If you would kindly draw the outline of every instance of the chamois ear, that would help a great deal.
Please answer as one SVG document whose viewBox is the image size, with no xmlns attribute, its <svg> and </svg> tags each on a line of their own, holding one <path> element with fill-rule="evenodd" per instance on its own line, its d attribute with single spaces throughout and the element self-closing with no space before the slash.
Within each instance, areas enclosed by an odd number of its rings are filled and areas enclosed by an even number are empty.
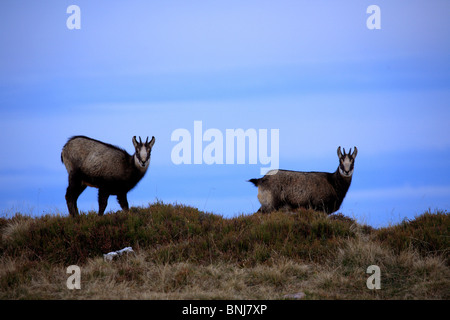
<svg viewBox="0 0 450 320">
<path fill-rule="evenodd" d="M 138 147 L 138 143 L 136 139 L 136 137 L 135 135 L 132 139 L 133 144 L 136 149 Z"/>
<path fill-rule="evenodd" d="M 150 142 L 148 143 L 150 148 L 152 148 L 155 142 L 155 138 L 153 135 L 152 138 Z"/>
<path fill-rule="evenodd" d="M 339 158 L 342 158 L 343 156 L 341 152 L 341 147 L 339 146 L 337 150 L 337 154 Z"/>
<path fill-rule="evenodd" d="M 353 159 L 356 157 L 358 151 L 356 145 L 354 148 L 354 151 L 352 155 Z"/>
</svg>

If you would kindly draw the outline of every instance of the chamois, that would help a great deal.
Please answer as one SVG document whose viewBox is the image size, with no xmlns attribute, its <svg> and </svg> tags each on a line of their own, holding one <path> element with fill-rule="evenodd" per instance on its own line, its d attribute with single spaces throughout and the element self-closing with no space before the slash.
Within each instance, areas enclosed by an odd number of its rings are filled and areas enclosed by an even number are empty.
<svg viewBox="0 0 450 320">
<path fill-rule="evenodd" d="M 354 162 L 358 150 L 354 146 L 354 153 L 351 152 L 351 148 L 347 155 L 344 148 L 344 154 L 341 153 L 341 146 L 336 150 L 339 158 L 339 165 L 337 169 L 334 173 L 322 172 L 303 172 L 283 170 L 271 170 L 263 178 L 248 180 L 258 187 L 258 197 L 261 207 L 258 211 L 265 213 L 283 208 L 292 209 L 300 207 L 309 208 L 331 214 L 339 209 L 350 186 L 354 169 Z"/>
<path fill-rule="evenodd" d="M 139 136 L 139 141 L 138 143 L 135 136 L 131 139 L 135 148 L 135 152 L 132 157 L 123 149 L 106 143 L 83 136 L 74 136 L 64 145 L 61 155 L 61 160 L 64 164 L 67 170 L 69 183 L 65 197 L 70 215 L 74 217 L 78 215 L 77 200 L 81 193 L 85 190 L 87 186 L 98 188 L 98 198 L 99 208 L 98 215 L 102 216 L 106 208 L 108 199 L 110 195 L 116 195 L 122 210 L 127 211 L 129 208 L 127 198 L 127 194 L 144 176 L 149 166 L 151 151 L 155 141 L 155 136 L 148 143 L 148 136 L 144 144 Z"/>
</svg>

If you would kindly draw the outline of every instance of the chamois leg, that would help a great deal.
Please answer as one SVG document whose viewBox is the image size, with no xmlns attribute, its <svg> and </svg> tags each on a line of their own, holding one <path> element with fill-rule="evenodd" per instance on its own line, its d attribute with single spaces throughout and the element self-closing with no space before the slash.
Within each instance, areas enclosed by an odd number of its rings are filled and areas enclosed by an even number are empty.
<svg viewBox="0 0 450 320">
<path fill-rule="evenodd" d="M 260 186 L 259 188 L 258 186 L 258 199 L 261 205 L 260 209 L 257 211 L 260 213 L 269 213 L 275 209 L 274 206 L 274 200 L 275 200 L 270 190 L 265 189 Z"/>
<path fill-rule="evenodd" d="M 99 208 L 98 215 L 101 216 L 104 214 L 105 209 L 106 209 L 109 196 L 109 193 L 102 189 L 99 189 L 98 196 Z"/>
<path fill-rule="evenodd" d="M 258 209 L 256 213 L 267 214 L 273 211 L 273 210 L 274 209 L 269 206 L 260 205 L 262 206 Z"/>
<path fill-rule="evenodd" d="M 121 194 L 119 194 L 117 195 L 117 199 L 123 211 L 128 211 L 129 209 L 129 207 L 127 199 L 127 194 L 125 193 Z"/>
<path fill-rule="evenodd" d="M 72 217 L 78 216 L 79 214 L 77 206 L 77 200 L 80 194 L 86 189 L 86 185 L 83 185 L 80 180 L 75 176 L 77 175 L 69 175 L 69 185 L 66 192 L 65 198 L 66 200 L 69 213 Z"/>
<path fill-rule="evenodd" d="M 259 213 L 266 214 L 271 212 L 275 210 L 270 206 L 262 205 L 258 211 L 257 212 Z"/>
</svg>

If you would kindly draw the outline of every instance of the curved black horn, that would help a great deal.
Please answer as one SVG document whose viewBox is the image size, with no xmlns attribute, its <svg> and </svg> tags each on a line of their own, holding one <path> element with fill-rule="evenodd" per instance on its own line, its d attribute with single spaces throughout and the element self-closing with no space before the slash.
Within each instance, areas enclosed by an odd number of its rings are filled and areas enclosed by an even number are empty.
<svg viewBox="0 0 450 320">
<path fill-rule="evenodd" d="M 148 144 L 148 138 L 150 137 L 147 136 L 145 144 Z"/>
<path fill-rule="evenodd" d="M 141 145 L 142 143 L 142 141 L 140 136 L 139 135 L 139 141 Z"/>
</svg>

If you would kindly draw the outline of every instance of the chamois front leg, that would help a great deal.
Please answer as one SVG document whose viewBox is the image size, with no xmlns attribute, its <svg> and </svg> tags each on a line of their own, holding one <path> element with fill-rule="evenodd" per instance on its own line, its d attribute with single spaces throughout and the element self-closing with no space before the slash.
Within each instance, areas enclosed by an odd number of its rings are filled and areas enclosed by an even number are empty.
<svg viewBox="0 0 450 320">
<path fill-rule="evenodd" d="M 109 193 L 102 189 L 99 189 L 98 195 L 99 209 L 98 215 L 101 216 L 104 214 L 105 209 L 106 209 L 109 196 Z"/>
<path fill-rule="evenodd" d="M 82 181 L 78 179 L 77 175 L 73 174 L 69 175 L 69 185 L 67 189 L 66 194 L 65 196 L 69 213 L 72 217 L 78 216 L 79 215 L 77 205 L 77 200 L 80 195 L 86 188 L 87 187 L 80 182 Z"/>
<path fill-rule="evenodd" d="M 129 209 L 128 201 L 127 200 L 127 195 L 126 193 L 122 193 L 117 195 L 117 199 L 123 211 L 128 211 Z"/>
</svg>

